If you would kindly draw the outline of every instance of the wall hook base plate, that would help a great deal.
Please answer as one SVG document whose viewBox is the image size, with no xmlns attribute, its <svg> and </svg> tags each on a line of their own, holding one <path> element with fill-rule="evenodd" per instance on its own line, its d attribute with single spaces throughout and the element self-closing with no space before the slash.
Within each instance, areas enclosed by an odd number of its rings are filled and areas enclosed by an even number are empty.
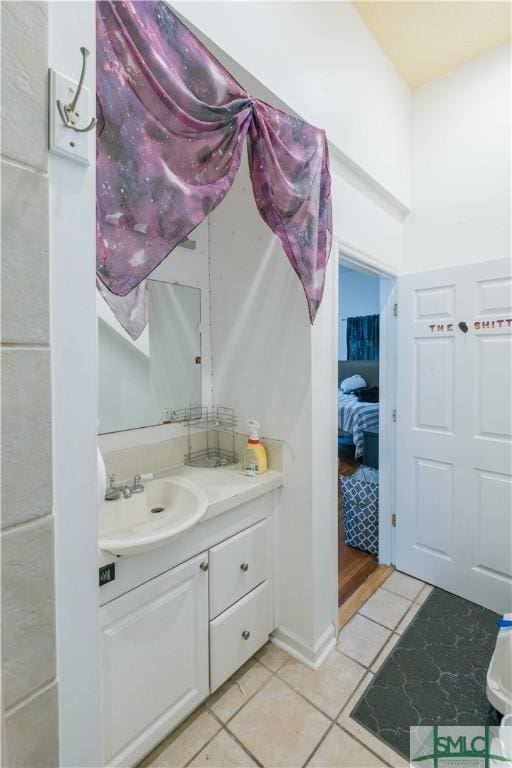
<svg viewBox="0 0 512 768">
<path fill-rule="evenodd" d="M 64 125 L 58 110 L 57 101 L 67 105 L 73 99 L 79 83 L 50 68 L 49 73 L 49 151 L 86 166 L 90 164 L 90 133 L 73 131 Z M 80 99 L 79 109 L 85 116 L 89 115 L 89 90 L 83 87 Z"/>
</svg>

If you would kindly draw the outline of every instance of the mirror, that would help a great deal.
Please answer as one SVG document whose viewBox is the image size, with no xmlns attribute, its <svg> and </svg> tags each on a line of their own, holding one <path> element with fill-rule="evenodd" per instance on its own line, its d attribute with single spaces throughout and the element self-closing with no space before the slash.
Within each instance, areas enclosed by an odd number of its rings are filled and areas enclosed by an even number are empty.
<svg viewBox="0 0 512 768">
<path fill-rule="evenodd" d="M 173 283 L 147 279 L 149 323 L 135 342 L 121 326 L 102 297 L 97 291 L 98 337 L 98 402 L 99 434 L 155 425 L 170 421 L 171 412 L 193 405 L 201 405 L 202 378 L 201 373 L 201 289 Z"/>
</svg>

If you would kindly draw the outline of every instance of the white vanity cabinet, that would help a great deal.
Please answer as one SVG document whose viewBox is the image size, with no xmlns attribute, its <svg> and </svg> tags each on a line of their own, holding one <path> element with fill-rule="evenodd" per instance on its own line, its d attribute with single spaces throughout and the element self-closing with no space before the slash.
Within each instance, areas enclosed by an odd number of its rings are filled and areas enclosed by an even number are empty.
<svg viewBox="0 0 512 768">
<path fill-rule="evenodd" d="M 100 614 L 100 625 L 102 676 L 102 710 L 104 766 L 118 766 L 133 765 L 161 740 L 209 694 L 208 553 L 203 553 L 142 585 L 102 607 Z"/>
<path fill-rule="evenodd" d="M 168 547 L 132 557 L 120 557 L 115 562 L 115 579 L 99 592 L 106 601 L 100 607 L 103 751 L 105 766 L 134 766 L 263 645 L 276 627 L 274 520 L 275 494 L 267 493 L 198 526 Z"/>
</svg>

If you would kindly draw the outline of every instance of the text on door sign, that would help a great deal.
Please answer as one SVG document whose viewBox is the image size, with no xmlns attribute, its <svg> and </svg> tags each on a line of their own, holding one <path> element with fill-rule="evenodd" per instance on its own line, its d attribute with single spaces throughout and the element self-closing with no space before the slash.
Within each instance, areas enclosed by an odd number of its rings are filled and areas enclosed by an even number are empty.
<svg viewBox="0 0 512 768">
<path fill-rule="evenodd" d="M 475 330 L 479 330 L 492 329 L 506 327 L 512 327 L 512 318 L 500 319 L 485 321 L 473 321 L 472 326 Z M 454 323 L 440 323 L 438 324 L 432 324 L 428 326 L 432 333 L 444 332 L 448 331 L 449 332 L 454 330 Z M 459 327 L 466 333 L 467 327 L 465 323 L 459 323 Z"/>
</svg>

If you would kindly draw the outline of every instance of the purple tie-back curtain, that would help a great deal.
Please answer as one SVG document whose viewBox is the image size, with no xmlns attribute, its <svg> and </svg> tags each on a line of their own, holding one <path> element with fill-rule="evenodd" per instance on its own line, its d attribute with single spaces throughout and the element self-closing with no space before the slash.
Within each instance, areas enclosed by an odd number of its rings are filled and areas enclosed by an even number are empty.
<svg viewBox="0 0 512 768">
<path fill-rule="evenodd" d="M 97 262 L 98 288 L 125 329 L 136 339 L 147 321 L 145 279 L 158 265 L 224 198 L 238 172 L 246 136 L 249 148 L 249 167 L 255 199 L 261 216 L 279 238 L 289 260 L 303 285 L 312 323 L 322 297 L 331 241 L 330 180 L 325 132 L 249 96 L 164 2 L 104 0 L 97 3 L 97 85 L 98 109 L 97 176 Z"/>
</svg>

